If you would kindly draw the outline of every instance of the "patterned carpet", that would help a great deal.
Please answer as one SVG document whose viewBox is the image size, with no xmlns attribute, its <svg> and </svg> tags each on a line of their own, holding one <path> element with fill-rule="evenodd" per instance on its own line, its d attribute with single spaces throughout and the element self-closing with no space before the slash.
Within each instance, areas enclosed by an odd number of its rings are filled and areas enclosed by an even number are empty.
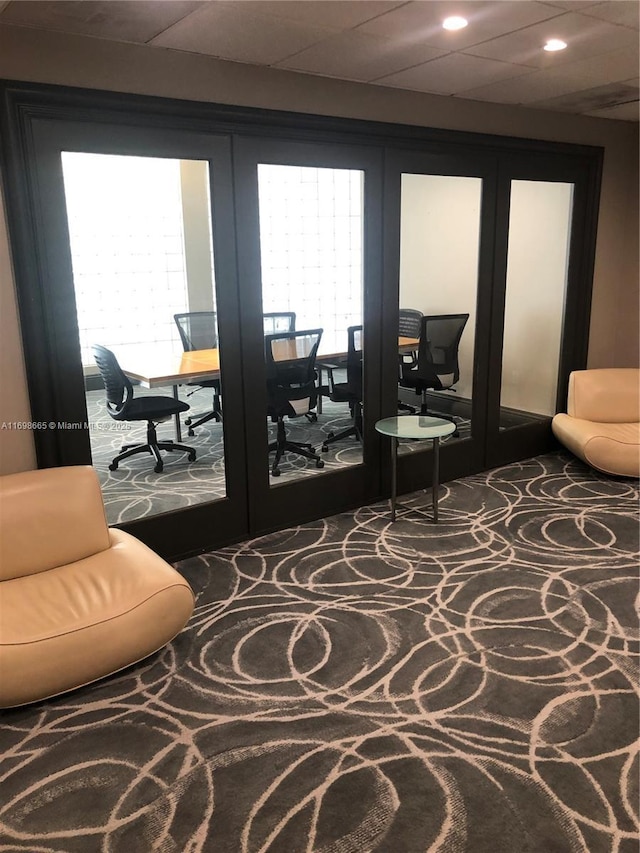
<svg viewBox="0 0 640 853">
<path fill-rule="evenodd" d="M 107 412 L 104 390 L 87 392 L 87 406 L 93 464 L 100 479 L 108 522 L 114 525 L 159 513 L 179 509 L 224 497 L 226 493 L 224 449 L 222 425 L 212 420 L 196 429 L 193 437 L 187 437 L 187 428 L 183 427 L 183 443 L 196 449 L 197 459 L 190 464 L 183 452 L 164 454 L 165 466 L 163 473 L 155 474 L 153 458 L 148 454 L 140 454 L 123 461 L 116 471 L 110 471 L 108 466 L 124 444 L 144 442 L 146 429 L 144 424 L 113 421 Z M 286 454 L 281 463 L 281 475 L 278 484 L 301 477 L 324 476 L 341 467 L 363 463 L 361 443 L 352 437 L 329 445 L 328 453 L 323 453 L 324 468 L 318 469 L 301 456 Z M 317 450 L 331 431 L 337 433 L 352 425 L 347 404 L 337 404 L 325 399 L 323 403 L 323 412 L 313 424 L 303 417 L 287 420 L 287 430 L 292 440 L 312 443 Z M 181 388 L 182 398 L 189 403 L 196 414 L 207 412 L 211 406 L 211 391 L 198 389 L 187 398 Z M 174 439 L 174 426 L 172 420 L 158 425 L 159 439 Z M 144 389 L 136 386 L 135 395 L 170 394 L 170 389 Z M 423 449 L 424 443 L 408 441 L 401 444 L 400 453 Z M 460 439 L 469 436 L 469 421 L 460 417 Z M 271 441 L 275 438 L 275 426 L 265 420 L 265 428 Z"/>
<path fill-rule="evenodd" d="M 0 734 L 0 850 L 39 853 L 363 853 L 577 853 L 638 853 L 638 482 L 600 476 L 566 455 L 548 455 L 447 484 L 442 490 L 440 525 L 429 522 L 428 496 L 421 492 L 404 499 L 415 510 L 391 526 L 386 502 L 274 534 L 179 564 L 197 594 L 197 608 L 189 625 L 168 647 L 142 664 L 66 696 L 4 714 Z"/>
</svg>

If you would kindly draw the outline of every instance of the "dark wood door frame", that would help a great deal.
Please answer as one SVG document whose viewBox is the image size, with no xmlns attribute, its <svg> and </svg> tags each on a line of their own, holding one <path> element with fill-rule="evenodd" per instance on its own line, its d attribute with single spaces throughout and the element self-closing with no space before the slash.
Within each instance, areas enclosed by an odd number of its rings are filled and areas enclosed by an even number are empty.
<svg viewBox="0 0 640 853">
<path fill-rule="evenodd" d="M 572 285 L 568 296 L 559 388 L 559 400 L 571 370 L 585 366 L 588 340 L 588 318 L 602 158 L 601 148 L 517 138 L 178 100 L 0 80 L 0 136 L 3 181 L 33 420 L 80 407 L 78 367 L 71 364 L 69 354 L 77 345 L 64 301 L 58 304 L 47 287 L 53 269 L 70 268 L 61 239 L 53 248 L 43 238 L 45 220 L 51 219 L 39 180 L 43 170 L 59 168 L 46 158 L 54 155 L 46 136 L 52 130 L 67 139 L 73 126 L 81 136 L 95 138 L 100 151 L 123 150 L 130 141 L 139 153 L 149 154 L 170 148 L 170 139 L 197 139 L 202 147 L 224 138 L 272 140 L 284 148 L 289 144 L 367 149 L 372 162 L 381 160 L 391 150 L 441 161 L 443 170 L 453 165 L 497 161 L 503 171 L 511 166 L 539 164 L 543 172 L 553 161 L 562 172 L 566 167 L 580 172 L 572 237 Z M 241 537 L 249 522 L 230 517 L 230 525 L 212 526 L 207 504 L 179 513 L 170 525 L 165 516 L 129 526 L 163 553 L 176 556 L 225 544 Z M 373 298 L 365 320 L 371 330 L 380 329 L 380 337 L 365 344 L 380 365 L 369 375 L 382 377 L 380 384 L 368 390 L 385 413 L 395 392 L 395 378 L 391 381 L 389 356 L 397 329 L 397 272 L 392 269 L 395 233 L 381 233 L 383 271 L 378 306 Z M 506 252 L 500 224 L 505 212 L 500 190 L 483 208 L 483 240 L 496 239 L 493 259 L 483 251 L 481 278 L 499 277 Z M 73 435 L 43 433 L 35 436 L 39 467 L 86 462 L 86 452 Z M 223 228 L 230 246 L 236 246 L 236 229 L 243 224 L 229 214 L 235 203 L 234 193 L 243 183 L 239 172 L 218 190 L 230 191 L 228 209 L 214 211 L 215 227 Z M 499 306 L 479 306 L 478 322 L 490 330 L 489 371 L 496 366 Z M 442 454 L 444 479 L 471 473 L 475 462 L 462 454 Z M 228 340 L 221 343 L 229 356 L 247 357 L 248 352 L 234 352 L 234 332 L 241 338 L 240 309 L 227 304 Z M 328 495 L 295 516 L 298 522 L 331 513 L 337 505 Z M 473 387 L 491 403 L 482 342 Z M 373 452 L 378 455 L 380 493 L 385 492 L 386 449 L 372 437 Z M 273 529 L 287 523 L 282 514 L 292 508 L 284 506 L 264 523 Z M 371 213 L 372 235 L 382 217 L 383 191 L 379 186 L 378 211 Z M 239 490 L 251 489 L 241 464 L 235 474 Z M 226 271 L 241 288 L 234 270 L 238 258 L 228 261 Z M 237 416 L 242 419 L 246 397 L 239 396 Z M 494 217 L 496 237 L 484 232 Z M 292 488 L 291 503 L 300 506 L 300 495 Z M 353 507 L 363 498 L 356 488 L 352 500 Z M 230 486 L 229 505 L 240 496 Z M 372 494 L 376 487 L 369 484 L 366 494 Z M 517 445 L 507 452 L 521 453 Z"/>
</svg>

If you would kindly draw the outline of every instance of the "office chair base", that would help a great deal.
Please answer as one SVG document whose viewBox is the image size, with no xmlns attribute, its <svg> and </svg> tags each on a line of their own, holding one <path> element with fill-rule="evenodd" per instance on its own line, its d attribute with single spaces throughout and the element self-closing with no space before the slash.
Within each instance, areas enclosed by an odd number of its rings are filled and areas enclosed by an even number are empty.
<svg viewBox="0 0 640 853">
<path fill-rule="evenodd" d="M 397 408 L 402 411 L 406 411 L 414 415 L 417 411 L 416 407 L 410 405 L 402 401 L 398 401 Z"/>
<path fill-rule="evenodd" d="M 158 441 L 154 422 L 147 422 L 147 442 L 123 446 L 120 453 L 116 456 L 108 466 L 109 470 L 113 471 L 117 470 L 119 463 L 123 460 L 139 453 L 147 452 L 154 456 L 156 463 L 154 467 L 155 473 L 161 473 L 164 466 L 160 451 L 164 451 L 171 452 L 177 450 L 187 453 L 189 462 L 195 461 L 196 457 L 196 451 L 192 447 L 171 441 Z"/>
<path fill-rule="evenodd" d="M 199 426 L 213 419 L 217 422 L 222 422 L 222 413 L 220 409 L 215 409 L 212 411 L 194 420 L 194 416 L 188 418 L 183 422 L 188 428 L 188 433 L 189 437 L 195 436 L 194 429 Z"/>
<path fill-rule="evenodd" d="M 328 445 L 346 438 L 354 437 L 360 442 L 362 442 L 362 437 L 361 430 L 355 425 L 353 425 L 337 433 L 330 432 L 327 437 L 323 442 L 321 446 L 321 452 L 328 453 Z"/>
<path fill-rule="evenodd" d="M 124 447 L 122 452 L 112 460 L 108 467 L 112 471 L 117 470 L 120 462 L 125 459 L 139 453 L 146 452 L 154 456 L 156 463 L 153 470 L 157 473 L 161 473 L 164 466 L 160 451 L 164 450 L 170 452 L 179 450 L 187 453 L 189 462 L 195 461 L 196 457 L 196 452 L 193 448 L 180 444 L 168 441 L 161 441 L 154 444 L 148 444 L 128 445 Z"/>
<path fill-rule="evenodd" d="M 286 439 L 283 424 L 279 423 L 277 439 L 269 444 L 268 450 L 269 454 L 275 450 L 276 454 L 271 470 L 272 476 L 280 476 L 279 462 L 284 454 L 288 452 L 294 453 L 315 461 L 316 468 L 320 469 L 324 467 L 324 462 L 315 451 L 310 443 L 294 442 Z"/>
<path fill-rule="evenodd" d="M 442 413 L 435 413 L 429 410 L 426 403 L 421 404 L 420 413 L 422 415 L 428 415 L 449 421 L 455 425 L 456 429 L 451 435 L 454 438 L 459 437 L 458 424 L 457 420 L 453 417 L 449 415 Z"/>
</svg>

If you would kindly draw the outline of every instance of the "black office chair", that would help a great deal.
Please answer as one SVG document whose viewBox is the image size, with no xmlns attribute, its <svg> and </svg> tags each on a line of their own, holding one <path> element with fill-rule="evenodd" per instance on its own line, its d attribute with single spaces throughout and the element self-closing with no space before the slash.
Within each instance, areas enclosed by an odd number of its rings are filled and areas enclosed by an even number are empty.
<svg viewBox="0 0 640 853">
<path fill-rule="evenodd" d="M 295 331 L 296 323 L 296 312 L 282 312 L 267 312 L 263 314 L 264 330 L 265 335 L 291 331 Z M 308 412 L 306 415 L 307 420 L 312 423 L 317 421 L 317 412 Z"/>
<path fill-rule="evenodd" d="M 115 421 L 147 421 L 147 442 L 130 445 L 124 445 L 121 451 L 108 466 L 110 470 L 115 471 L 120 461 L 136 454 L 146 452 L 152 454 L 157 462 L 153 470 L 159 474 L 163 469 L 162 451 L 172 451 L 179 450 L 187 453 L 189 462 L 196 460 L 196 452 L 194 448 L 171 441 L 157 441 L 156 424 L 189 410 L 188 404 L 167 396 L 148 396 L 134 397 L 132 384 L 120 367 L 115 355 L 108 349 L 100 345 L 93 345 L 92 351 L 103 380 L 107 397 L 107 412 Z"/>
<path fill-rule="evenodd" d="M 346 361 L 346 382 L 335 382 L 334 370 L 341 365 L 325 365 L 328 376 L 328 398 L 334 402 L 348 403 L 353 421 L 352 425 L 336 433 L 330 432 L 321 447 L 322 452 L 328 452 L 328 445 L 346 438 L 353 437 L 362 442 L 362 399 L 363 395 L 362 358 L 363 325 L 347 327 L 348 345 Z"/>
<path fill-rule="evenodd" d="M 414 338 L 419 338 L 423 313 L 416 309 L 399 308 L 399 321 L 398 332 L 399 336 Z"/>
<path fill-rule="evenodd" d="M 324 463 L 311 444 L 306 442 L 294 442 L 287 439 L 284 417 L 293 418 L 307 414 L 315 407 L 317 397 L 315 360 L 323 329 L 313 329 L 294 332 L 281 332 L 265 336 L 265 353 L 267 388 L 267 414 L 277 426 L 277 439 L 269 444 L 268 453 L 275 451 L 275 457 L 271 472 L 273 476 L 280 476 L 279 463 L 284 453 L 291 452 L 315 461 L 317 469 L 324 467 Z"/>
<path fill-rule="evenodd" d="M 399 308 L 399 320 L 398 333 L 399 337 L 419 338 L 423 313 L 417 309 L 403 308 Z M 400 368 L 401 374 L 403 368 L 410 370 L 417 366 L 417 350 L 399 354 Z M 415 413 L 417 409 L 401 400 L 398 400 L 398 409 Z"/>
<path fill-rule="evenodd" d="M 295 331 L 296 317 L 295 312 L 268 312 L 263 314 L 264 330 L 264 335 L 273 334 L 284 331 Z"/>
<path fill-rule="evenodd" d="M 175 313 L 174 318 L 180 335 L 184 351 L 218 348 L 217 321 L 217 314 L 213 311 Z M 203 388 L 210 388 L 213 392 L 213 403 L 212 410 L 201 415 L 190 416 L 185 421 L 189 436 L 195 436 L 194 429 L 199 426 L 211 420 L 218 422 L 222 420 L 221 401 L 221 378 L 188 382 L 188 386 L 195 386 L 193 391 L 188 392 L 188 396 Z"/>
<path fill-rule="evenodd" d="M 428 414 L 427 390 L 455 390 L 454 386 L 459 379 L 458 349 L 461 337 L 469 317 L 468 313 L 462 314 L 436 315 L 423 316 L 421 322 L 420 339 L 416 366 L 400 364 L 400 387 L 413 389 L 416 394 L 422 395 L 421 414 Z M 453 435 L 458 435 L 456 419 L 448 415 L 438 413 L 439 416 L 456 424 L 456 431 Z"/>
</svg>

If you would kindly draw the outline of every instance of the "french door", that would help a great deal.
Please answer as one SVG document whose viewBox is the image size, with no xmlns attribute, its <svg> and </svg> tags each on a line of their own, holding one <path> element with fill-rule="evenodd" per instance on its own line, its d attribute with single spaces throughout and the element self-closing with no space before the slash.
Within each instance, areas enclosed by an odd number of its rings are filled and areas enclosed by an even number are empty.
<svg viewBox="0 0 640 853">
<path fill-rule="evenodd" d="M 458 347 L 459 378 L 451 390 L 427 392 L 426 398 L 398 388 L 398 374 L 392 370 L 392 328 L 385 337 L 387 348 L 382 361 L 386 365 L 384 409 L 387 414 L 394 414 L 399 394 L 403 405 L 419 410 L 423 401 L 430 414 L 454 418 L 457 428 L 456 436 L 441 447 L 441 479 L 450 479 L 483 469 L 487 439 L 487 408 L 494 250 L 497 164 L 495 158 L 480 155 L 469 157 L 389 149 L 385 160 L 386 316 L 397 318 L 399 309 L 413 309 L 429 316 L 469 314 Z M 419 488 L 431 477 L 432 450 L 421 443 L 405 442 L 398 447 L 398 482 L 402 492 Z"/>
<path fill-rule="evenodd" d="M 452 391 L 433 391 L 427 395 L 429 410 L 455 416 L 460 434 L 442 448 L 443 479 L 449 479 L 545 452 L 556 447 L 550 428 L 551 417 L 565 406 L 568 372 L 586 364 L 586 335 L 590 305 L 591 251 L 595 228 L 594 182 L 587 163 L 578 158 L 552 154 L 455 155 L 389 150 L 385 161 L 386 313 L 391 318 L 399 307 L 415 309 L 429 315 L 470 314 L 459 344 L 459 379 Z M 433 453 L 407 443 L 397 462 L 400 490 L 417 489 L 429 473 Z M 393 413 L 396 392 L 392 375 L 384 374 L 383 410 Z M 389 348 L 383 356 L 383 364 L 391 364 Z M 391 330 L 384 340 L 391 348 Z"/>
<path fill-rule="evenodd" d="M 238 218 L 243 224 L 237 233 L 243 363 L 249 367 L 244 374 L 250 522 L 253 530 L 263 530 L 308 518 L 325 516 L 374 500 L 380 493 L 379 443 L 373 425 L 380 416 L 381 268 L 381 213 L 382 159 L 380 151 L 360 147 L 294 143 L 270 139 L 241 137 L 234 140 L 235 187 Z M 274 437 L 275 425 L 265 424 L 266 398 L 262 312 L 292 311 L 297 330 L 322 328 L 317 363 L 322 364 L 327 355 L 346 354 L 348 326 L 364 325 L 363 368 L 363 440 L 332 444 L 326 453 L 320 452 L 322 468 L 295 454 L 287 454 L 287 467 L 278 478 L 271 475 L 267 457 L 268 439 Z M 330 431 L 336 432 L 348 425 L 351 417 L 346 405 L 334 406 L 325 397 L 315 414 L 286 420 L 285 429 L 292 440 L 308 440 L 318 451 Z"/>
<path fill-rule="evenodd" d="M 109 522 L 127 529 L 167 556 L 181 555 L 359 505 L 381 494 L 377 435 L 373 427 L 380 411 L 381 222 L 380 217 L 381 155 L 371 150 L 288 144 L 220 135 L 121 126 L 109 132 L 96 123 L 34 121 L 33 200 L 39 214 L 36 231 L 38 268 L 25 282 L 22 305 L 27 327 L 42 330 L 39 338 L 27 338 L 33 420 L 57 426 L 36 436 L 40 465 L 93 464 L 99 474 Z M 279 481 L 270 474 L 268 444 L 275 429 L 267 425 L 263 312 L 293 309 L 300 328 L 322 325 L 325 354 L 347 352 L 347 325 L 365 323 L 364 389 L 366 411 L 363 441 L 346 454 L 337 446 L 323 457 L 324 467 L 287 464 Z M 111 421 L 105 416 L 105 392 L 97 377 L 91 346 L 97 342 L 115 352 L 123 368 L 135 375 L 181 346 L 173 315 L 191 310 L 215 312 L 221 371 L 222 420 L 195 429 L 189 438 L 181 423 L 182 441 L 195 449 L 197 461 L 187 466 L 179 454 L 166 454 L 164 472 L 157 473 L 148 454 L 128 458 L 113 472 L 108 468 L 124 441 L 142 441 L 143 426 Z M 346 416 L 325 411 L 286 425 L 319 448 L 331 427 Z M 206 390 L 180 383 L 173 391 L 194 410 L 212 405 Z M 144 379 L 134 394 L 172 395 L 171 380 L 147 389 Z M 173 422 L 158 426 L 159 438 L 173 438 Z"/>
<path fill-rule="evenodd" d="M 20 305 L 25 327 L 33 421 L 45 425 L 36 435 L 39 465 L 93 464 L 100 477 L 108 521 L 134 533 L 168 557 L 211 547 L 221 529 L 230 540 L 246 537 L 249 530 L 244 424 L 245 420 L 235 244 L 230 137 L 221 135 L 42 119 L 33 122 L 33 159 L 31 165 L 31 201 L 36 215 L 34 268 L 22 271 Z M 145 441 L 144 423 L 114 422 L 105 414 L 105 390 L 97 380 L 91 345 L 100 343 L 113 351 L 124 369 L 152 373 L 167 353 L 182 349 L 174 313 L 207 309 L 216 311 L 225 420 L 182 440 L 195 450 L 196 461 L 188 465 L 184 453 L 165 454 L 164 472 L 155 473 L 151 455 L 132 456 L 111 472 L 108 467 L 123 443 Z M 212 405 L 212 391 L 180 383 L 173 390 L 195 413 Z M 134 386 L 134 394 L 172 396 L 170 382 L 154 387 Z M 159 424 L 158 438 L 173 439 L 174 422 Z"/>
<path fill-rule="evenodd" d="M 592 250 L 596 227 L 595 213 L 597 189 L 587 163 L 579 157 L 533 153 L 526 157 L 513 154 L 501 158 L 498 172 L 495 249 L 487 409 L 487 432 L 485 467 L 490 468 L 518 458 L 536 455 L 557 447 L 549 426 L 555 411 L 565 411 L 569 371 L 587 366 L 587 334 L 591 306 Z"/>
<path fill-rule="evenodd" d="M 458 434 L 441 448 L 441 480 L 449 480 L 541 452 L 552 446 L 550 418 L 564 403 L 569 372 L 585 366 L 601 156 L 593 149 L 344 120 L 88 92 L 5 84 L 2 111 L 3 173 L 33 421 L 50 426 L 35 433 L 39 467 L 92 463 L 100 472 L 109 521 L 130 530 L 167 557 L 179 557 L 358 506 L 389 494 L 389 448 L 373 427 L 377 420 L 424 401 L 399 386 L 398 320 L 400 307 L 429 315 L 468 314 L 458 349 L 459 376 L 452 390 L 428 390 L 424 402 L 430 412 L 455 418 Z M 216 315 L 223 416 L 181 437 L 196 449 L 196 467 L 173 455 L 160 480 L 146 454 L 130 458 L 116 472 L 107 469 L 124 436 L 106 428 L 105 400 L 90 352 L 94 342 L 112 349 L 135 375 L 135 365 L 152 363 L 181 344 L 173 315 L 190 311 Z M 264 313 L 294 313 L 297 329 L 322 328 L 318 382 L 346 351 L 349 327 L 363 326 L 362 441 L 330 444 L 319 468 L 292 453 L 278 478 L 270 470 L 268 449 L 277 425 L 267 420 Z M 284 420 L 289 438 L 322 447 L 326 436 L 350 424 L 348 411 L 323 395 L 322 407 Z M 420 489 L 431 479 L 432 452 L 409 442 L 398 453 L 399 492 Z M 213 405 L 211 389 L 175 380 L 135 385 L 135 394 L 177 394 L 197 417 Z"/>
</svg>

